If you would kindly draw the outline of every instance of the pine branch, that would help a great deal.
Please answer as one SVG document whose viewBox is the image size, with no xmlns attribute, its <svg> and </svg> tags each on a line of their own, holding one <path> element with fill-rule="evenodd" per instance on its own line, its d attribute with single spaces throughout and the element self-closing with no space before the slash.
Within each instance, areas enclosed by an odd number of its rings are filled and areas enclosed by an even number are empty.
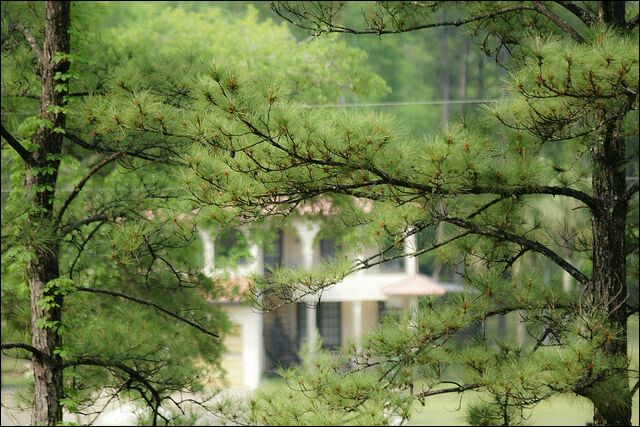
<svg viewBox="0 0 640 427">
<path fill-rule="evenodd" d="M 6 140 L 9 144 L 20 156 L 25 162 L 29 162 L 31 159 L 31 153 L 25 149 L 15 137 L 10 133 L 7 130 L 4 126 L 0 124 L 2 137 Z"/>
<path fill-rule="evenodd" d="M 312 16 L 327 28 L 322 30 L 319 25 L 315 28 L 303 25 L 301 22 L 294 22 L 286 13 L 291 13 L 303 21 L 309 21 L 309 17 L 287 6 L 283 6 L 282 2 L 271 2 L 271 9 L 282 18 L 292 24 L 304 29 L 315 32 L 329 32 L 346 33 L 359 35 L 372 34 L 377 35 L 402 33 L 431 28 L 449 26 L 461 26 L 470 23 L 494 18 L 504 14 L 516 12 L 528 11 L 538 11 L 534 7 L 522 5 L 509 7 L 484 14 L 474 16 L 470 18 L 424 24 L 401 28 L 391 29 L 368 29 L 362 30 L 336 25 L 320 16 Z"/>
<path fill-rule="evenodd" d="M 73 279 L 73 273 L 74 269 L 82 254 L 86 245 L 93 237 L 97 232 L 107 221 L 102 221 L 92 230 L 82 242 L 82 243 L 78 249 L 78 252 L 73 262 L 72 262 L 68 272 L 69 278 Z"/>
<path fill-rule="evenodd" d="M 150 155 L 141 150 L 136 151 L 115 149 L 102 146 L 95 144 L 91 144 L 85 141 L 77 135 L 67 130 L 64 135 L 67 139 L 83 148 L 103 153 L 114 153 L 121 152 L 128 156 L 139 158 L 145 160 L 166 164 L 170 164 L 179 165 L 180 163 L 172 159 L 167 159 L 169 158 Z"/>
<path fill-rule="evenodd" d="M 153 302 L 120 292 L 102 289 L 83 287 L 76 287 L 75 289 L 79 291 L 108 295 L 125 299 L 144 305 L 151 307 L 178 320 L 188 324 L 206 334 L 219 339 L 219 335 L 207 329 L 199 324 L 168 310 Z"/>
<path fill-rule="evenodd" d="M 566 187 L 550 186 L 537 186 L 533 185 L 516 187 L 507 187 L 501 188 L 476 186 L 448 191 L 442 188 L 393 178 L 379 169 L 368 166 L 367 170 L 378 175 L 382 179 L 342 185 L 332 184 L 327 187 L 301 192 L 293 198 L 291 192 L 275 193 L 270 194 L 276 197 L 280 196 L 288 198 L 269 202 L 273 204 L 289 204 L 306 201 L 327 191 L 375 200 L 380 200 L 384 198 L 365 192 L 352 191 L 377 185 L 387 184 L 402 188 L 417 190 L 424 194 L 434 194 L 446 196 L 457 195 L 494 195 L 501 196 L 487 204 L 484 209 L 508 198 L 526 195 L 548 195 L 569 197 L 581 201 L 594 211 L 599 210 L 600 206 L 597 200 L 582 191 Z M 310 160 L 300 156 L 303 161 L 309 163 L 325 163 L 325 166 L 345 166 L 341 163 L 329 164 L 322 161 Z M 205 177 L 200 177 L 206 182 L 213 183 Z M 292 152 L 291 157 L 299 158 Z M 482 212 L 478 211 L 473 216 Z"/>
<path fill-rule="evenodd" d="M 556 1 L 556 3 L 563 7 L 569 11 L 583 22 L 588 25 L 592 25 L 596 23 L 596 19 L 589 11 L 582 8 L 571 1 Z"/>
<path fill-rule="evenodd" d="M 432 246 L 410 253 L 403 253 L 384 258 L 385 253 L 393 249 L 393 246 L 387 248 L 382 253 L 373 255 L 361 260 L 357 260 L 356 265 L 350 270 L 348 274 L 363 270 L 365 270 L 377 265 L 390 261 L 406 257 L 415 257 L 434 251 L 470 234 L 472 233 L 467 231 L 452 237 L 449 239 L 432 245 Z M 416 227 L 413 232 L 409 233 L 405 238 L 422 230 L 427 227 Z"/>
<path fill-rule="evenodd" d="M 505 266 L 502 271 L 502 275 L 504 275 L 513 265 L 517 260 L 527 253 L 530 249 L 528 248 L 522 248 L 517 254 L 510 258 L 509 258 L 505 264 Z"/>
<path fill-rule="evenodd" d="M 65 96 L 70 97 L 78 97 L 94 95 L 106 95 L 105 93 L 95 92 L 91 92 L 85 91 L 83 92 L 78 92 L 70 93 Z"/>
<path fill-rule="evenodd" d="M 465 194 L 473 194 L 477 195 L 492 194 L 508 197 L 534 194 L 557 195 L 565 196 L 579 200 L 595 211 L 600 210 L 600 203 L 588 194 L 578 190 L 567 187 L 534 185 L 496 188 L 492 187 L 475 186 L 459 189 L 452 192 L 443 189 L 437 186 L 412 182 L 405 179 L 396 179 L 373 165 L 369 164 L 362 167 L 381 178 L 382 181 L 362 183 L 363 187 L 378 184 L 388 184 L 415 190 L 428 194 L 452 195 Z M 309 158 L 294 150 L 284 146 L 274 139 L 271 134 L 263 132 L 253 123 L 243 116 L 236 115 L 235 117 L 246 126 L 249 131 L 271 145 L 304 164 L 308 163 L 319 166 L 345 168 L 352 168 L 350 164 L 330 159 L 326 160 L 315 158 Z M 334 185 L 327 190 L 340 193 L 341 187 Z M 357 183 L 348 185 L 349 189 L 357 187 Z M 288 134 L 286 135 L 293 141 L 294 137 Z M 224 92 L 222 85 L 220 89 Z"/>
<path fill-rule="evenodd" d="M 72 224 L 66 225 L 61 232 L 65 235 L 85 225 L 100 221 L 106 221 L 110 218 L 105 214 L 97 214 L 99 215 L 94 215 L 83 219 Z"/>
<path fill-rule="evenodd" d="M 574 387 L 573 385 L 572 391 L 579 395 L 587 397 L 592 393 L 591 387 L 597 382 L 616 374 L 620 372 L 621 369 L 614 368 L 610 369 L 601 371 L 597 374 L 592 376 L 588 376 L 579 381 Z M 566 390 L 558 389 L 554 387 L 551 387 L 552 390 L 566 392 Z"/>
<path fill-rule="evenodd" d="M 430 28 L 452 26 L 461 26 L 469 23 L 491 19 L 509 13 L 527 11 L 534 11 L 545 16 L 580 44 L 585 41 L 573 27 L 546 7 L 542 2 L 534 1 L 534 6 L 519 5 L 497 10 L 463 19 L 437 22 L 392 29 L 372 28 L 361 30 L 334 24 L 332 21 L 333 15 L 325 16 L 321 12 L 316 14 L 299 11 L 283 2 L 271 2 L 271 9 L 286 21 L 303 29 L 317 33 L 328 32 L 346 33 L 359 35 L 372 34 L 378 35 L 403 33 Z M 591 19 L 589 14 L 571 2 L 557 2 L 569 10 L 585 22 Z M 305 22 L 315 24 L 315 27 L 308 24 L 302 24 Z M 296 18 L 295 21 L 289 14 Z"/>
<path fill-rule="evenodd" d="M 470 231 L 476 234 L 516 243 L 520 245 L 524 248 L 537 252 L 545 256 L 564 270 L 570 274 L 580 283 L 584 285 L 589 283 L 589 278 L 570 263 L 553 251 L 539 242 L 527 239 L 527 238 L 498 229 L 492 229 L 480 226 L 472 222 L 459 218 L 445 217 L 443 220 L 450 223 Z"/>
<path fill-rule="evenodd" d="M 640 185 L 640 181 L 637 181 L 629 187 L 625 192 L 624 194 L 618 202 L 618 206 L 623 206 L 627 204 L 633 195 L 639 191 Z"/>
<path fill-rule="evenodd" d="M 547 8 L 542 1 L 532 1 L 535 6 L 536 10 L 547 17 L 563 31 L 571 36 L 576 42 L 580 43 L 584 43 L 584 38 L 578 34 L 578 32 L 565 21 Z"/>
<path fill-rule="evenodd" d="M 3 93 L 2 96 L 5 97 L 20 98 L 24 98 L 36 100 L 40 100 L 40 96 L 36 95 L 28 94 L 7 94 Z"/>
<path fill-rule="evenodd" d="M 581 201 L 593 210 L 598 210 L 599 206 L 598 202 L 588 194 L 578 190 L 567 187 L 549 186 L 539 186 L 532 185 L 528 186 L 523 186 L 512 188 L 501 188 L 493 189 L 485 187 L 472 187 L 466 190 L 463 189 L 460 194 L 497 194 L 505 197 L 539 194 L 550 195 L 557 196 L 555 195 L 570 197 Z"/>
<path fill-rule="evenodd" d="M 48 359 L 49 357 L 36 348 L 28 344 L 24 343 L 2 343 L 0 348 L 3 350 L 14 349 L 21 349 L 26 350 L 32 353 L 36 357 L 42 360 Z"/>
<path fill-rule="evenodd" d="M 129 375 L 130 379 L 138 382 L 144 386 L 151 394 L 153 398 L 154 404 L 149 401 L 143 393 L 140 393 L 142 397 L 152 409 L 154 412 L 154 420 L 153 425 L 157 425 L 156 421 L 157 411 L 162 401 L 160 394 L 147 378 L 135 369 L 123 363 L 111 360 L 107 360 L 96 357 L 80 357 L 76 359 L 65 363 L 64 362 L 63 367 L 86 366 L 93 366 L 102 367 L 107 369 L 112 368 L 116 368 L 124 372 Z M 135 387 L 129 387 L 137 390 Z"/>
<path fill-rule="evenodd" d="M 3 93 L 2 96 L 6 97 L 19 98 L 24 98 L 36 100 L 40 100 L 42 98 L 38 95 L 35 95 L 26 93 L 16 94 L 7 94 Z M 65 94 L 66 97 L 77 97 L 88 96 L 93 94 L 100 95 L 105 95 L 104 93 L 78 92 L 73 93 Z"/>
<path fill-rule="evenodd" d="M 19 30 L 24 36 L 28 43 L 29 43 L 36 54 L 39 64 L 42 65 L 43 61 L 43 52 L 41 47 L 38 43 L 36 39 L 30 31 L 24 25 L 20 24 L 16 24 L 15 29 Z"/>
<path fill-rule="evenodd" d="M 631 19 L 626 25 L 627 30 L 631 30 L 638 25 L 640 15 L 637 15 Z"/>
<path fill-rule="evenodd" d="M 431 396 L 450 393 L 461 393 L 465 391 L 470 390 L 476 389 L 482 387 L 482 384 L 476 383 L 464 385 L 459 385 L 455 387 L 445 389 L 431 390 L 424 391 L 415 396 L 419 399 L 423 399 Z"/>
<path fill-rule="evenodd" d="M 74 188 L 70 195 L 68 196 L 63 205 L 58 213 L 56 220 L 56 223 L 60 223 L 61 220 L 66 210 L 71 203 L 91 177 L 96 173 L 103 167 L 115 160 L 124 156 L 125 154 L 122 152 L 117 152 L 104 159 L 98 163 L 93 166 L 88 173 Z"/>
</svg>

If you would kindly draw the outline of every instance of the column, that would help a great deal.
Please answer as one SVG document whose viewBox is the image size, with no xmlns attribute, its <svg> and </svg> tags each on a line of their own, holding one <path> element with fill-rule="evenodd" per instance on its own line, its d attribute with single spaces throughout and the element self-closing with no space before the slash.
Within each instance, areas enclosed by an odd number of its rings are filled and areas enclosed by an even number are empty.
<svg viewBox="0 0 640 427">
<path fill-rule="evenodd" d="M 254 390 L 258 388 L 264 368 L 263 319 L 261 314 L 251 310 L 244 314 L 246 318 L 242 328 L 242 342 L 243 350 L 242 354 L 243 366 L 243 378 L 244 386 L 250 390 Z"/>
<path fill-rule="evenodd" d="M 361 353 L 362 347 L 361 341 L 362 335 L 362 301 L 353 301 L 352 304 L 353 326 L 354 336 L 354 340 L 356 344 L 356 350 Z"/>
<path fill-rule="evenodd" d="M 320 229 L 320 224 L 309 222 L 296 222 L 294 224 L 300 241 L 303 259 L 303 269 L 311 269 L 313 266 L 313 244 L 316 236 Z"/>
<path fill-rule="evenodd" d="M 404 254 L 415 254 L 417 250 L 417 237 L 415 233 L 412 233 L 413 229 L 410 226 L 406 232 L 408 234 L 404 241 Z M 405 273 L 410 276 L 417 275 L 419 272 L 418 258 L 414 256 L 405 256 Z M 405 302 L 410 313 L 413 322 L 414 324 L 418 314 L 418 296 L 408 296 L 406 302 Z"/>
<path fill-rule="evenodd" d="M 307 304 L 306 311 L 306 319 L 307 329 L 306 333 L 307 337 L 307 343 L 313 343 L 315 340 L 318 332 L 317 329 L 317 311 L 316 307 L 312 307 Z"/>
<path fill-rule="evenodd" d="M 300 240 L 303 264 L 302 267 L 308 270 L 313 267 L 313 244 L 316 236 L 320 229 L 320 224 L 313 222 L 303 222 L 299 221 L 294 223 L 298 236 Z M 312 307 L 308 305 L 306 310 L 307 336 L 307 342 L 310 343 L 314 342 L 318 333 L 317 330 L 317 314 L 316 307 Z"/>
<path fill-rule="evenodd" d="M 524 345 L 526 338 L 526 325 L 524 321 L 527 312 L 522 310 L 515 311 L 516 333 L 516 341 L 518 346 L 521 347 Z M 513 276 L 518 276 L 521 268 L 521 258 L 515 261 L 512 266 L 512 270 Z"/>
<path fill-rule="evenodd" d="M 204 265 L 203 272 L 205 276 L 210 277 L 213 275 L 215 267 L 214 261 L 215 259 L 215 250 L 213 240 L 211 235 L 208 231 L 202 230 L 198 230 L 201 240 L 203 244 L 203 249 Z"/>
<path fill-rule="evenodd" d="M 517 328 L 516 329 L 516 340 L 519 347 L 521 347 L 524 345 L 526 338 L 526 325 L 524 321 L 524 312 L 519 309 L 516 313 Z"/>
<path fill-rule="evenodd" d="M 566 293 L 570 293 L 572 289 L 572 276 L 567 271 L 563 271 L 562 281 L 563 287 L 563 291 Z"/>
<path fill-rule="evenodd" d="M 251 261 L 247 267 L 241 272 L 243 276 L 244 275 L 255 273 L 263 273 L 263 259 L 262 248 L 255 242 L 251 240 L 250 231 L 247 226 L 243 226 L 239 229 L 243 234 L 248 244 L 248 250 Z"/>
<path fill-rule="evenodd" d="M 253 260 L 252 265 L 252 272 L 257 273 L 262 273 L 264 268 L 263 263 L 262 249 L 256 242 L 251 242 L 249 245 L 249 253 Z"/>
<path fill-rule="evenodd" d="M 418 259 L 414 256 L 405 256 L 405 273 L 408 275 L 414 275 L 418 274 L 419 270 Z M 404 254 L 414 254 L 417 250 L 417 238 L 415 233 L 406 237 L 404 243 Z"/>
</svg>

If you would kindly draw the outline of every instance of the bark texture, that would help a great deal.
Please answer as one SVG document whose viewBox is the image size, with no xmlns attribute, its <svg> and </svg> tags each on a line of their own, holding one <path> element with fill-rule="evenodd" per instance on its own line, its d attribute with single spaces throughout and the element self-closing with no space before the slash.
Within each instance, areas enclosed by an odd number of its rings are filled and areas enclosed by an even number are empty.
<svg viewBox="0 0 640 427">
<path fill-rule="evenodd" d="M 62 145 L 62 134 L 53 130 L 65 129 L 65 114 L 56 107 L 63 107 L 67 90 L 56 90 L 56 85 L 61 82 L 56 77 L 56 73 L 68 71 L 69 64 L 66 59 L 55 61 L 57 54 L 69 53 L 70 2 L 48 1 L 45 6 L 46 12 L 45 38 L 40 61 L 42 88 L 40 103 L 40 117 L 47 121 L 47 125 L 39 128 L 32 140 L 38 146 L 26 165 L 25 189 L 32 199 L 30 204 L 29 221 L 37 232 L 37 240 L 30 243 L 32 258 L 28 266 L 28 278 L 31 302 L 32 344 L 43 356 L 33 356 L 33 366 L 35 387 L 33 401 L 31 425 L 54 425 L 62 421 L 63 373 L 62 360 L 54 351 L 62 345 L 58 330 L 62 317 L 62 296 L 57 293 L 55 287 L 47 286 L 50 281 L 59 277 L 59 250 L 53 205 Z M 40 304 L 43 297 L 53 296 L 53 306 Z"/>
<path fill-rule="evenodd" d="M 602 124 L 602 130 L 592 149 L 593 169 L 593 195 L 600 207 L 592 212 L 593 254 L 593 272 L 590 288 L 591 308 L 599 311 L 619 332 L 617 339 L 611 341 L 605 349 L 611 354 L 625 360 L 627 356 L 627 305 L 628 291 L 626 273 L 626 258 L 625 237 L 627 209 L 627 203 L 620 203 L 626 190 L 625 151 L 625 138 L 619 133 L 623 127 L 622 119 L 626 111 L 619 112 L 602 112 L 599 119 Z M 631 425 L 632 396 L 629 386 L 629 375 L 624 365 L 619 372 L 595 383 L 585 394 L 594 404 L 594 425 Z M 625 2 L 603 1 L 598 3 L 598 21 L 623 32 L 626 28 L 625 13 Z"/>
</svg>

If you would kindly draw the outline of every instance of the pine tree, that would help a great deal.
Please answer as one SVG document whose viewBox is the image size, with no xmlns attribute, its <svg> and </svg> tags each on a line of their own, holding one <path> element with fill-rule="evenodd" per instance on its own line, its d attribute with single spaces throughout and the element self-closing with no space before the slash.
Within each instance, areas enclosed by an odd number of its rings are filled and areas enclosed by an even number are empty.
<svg viewBox="0 0 640 427">
<path fill-rule="evenodd" d="M 215 7 L 199 12 L 163 8 L 160 4 L 122 4 L 51 2 L 44 4 L 13 2 L 2 5 L 2 178 L 3 182 L 2 219 L 2 352 L 32 361 L 34 373 L 32 424 L 53 425 L 63 421 L 63 411 L 99 413 L 104 402 L 119 397 L 141 402 L 147 409 L 149 424 L 172 422 L 170 412 L 191 404 L 178 393 L 197 393 L 195 402 L 205 409 L 207 400 L 217 389 L 224 335 L 231 329 L 223 310 L 209 303 L 228 291 L 202 276 L 201 248 L 195 240 L 198 226 L 207 222 L 206 209 L 199 209 L 176 184 L 177 171 L 192 161 L 185 155 L 203 118 L 194 113 L 202 105 L 192 89 L 200 76 L 208 74 L 210 61 L 216 57 L 232 58 L 273 79 L 296 81 L 291 93 L 321 103 L 338 90 L 329 90 L 335 72 L 361 66 L 364 54 L 341 43 L 308 43 L 296 50 L 297 42 L 284 26 L 258 20 L 257 12 L 250 8 L 243 16 L 231 19 Z M 365 70 L 356 77 L 345 75 L 341 82 L 347 91 L 383 94 L 387 89 L 379 77 Z M 195 133 L 186 135 L 173 132 L 186 127 Z M 144 17 L 135 13 L 137 7 L 143 8 Z"/>
<path fill-rule="evenodd" d="M 336 264 L 309 272 L 287 272 L 253 280 L 256 297 L 267 293 L 292 301 L 332 285 L 351 272 L 388 260 L 389 250 L 411 235 L 444 224 L 446 237 L 418 249 L 412 256 L 435 251 L 461 271 L 470 290 L 452 301 L 384 325 L 368 337 L 352 361 L 358 367 L 345 377 L 355 384 L 344 390 L 344 359 L 318 361 L 313 369 L 302 368 L 285 374 L 291 386 L 317 402 L 301 411 L 271 399 L 254 401 L 248 420 L 268 423 L 273 419 L 305 424 L 317 422 L 326 408 L 333 408 L 327 423 L 389 422 L 392 414 L 407 419 L 411 402 L 439 394 L 481 390 L 492 396 L 492 402 L 473 407 L 469 415 L 474 423 L 519 423 L 523 410 L 557 393 L 572 392 L 586 397 L 594 403 L 594 424 L 630 425 L 632 394 L 638 390 L 637 374 L 627 368 L 627 318 L 638 311 L 633 266 L 637 264 L 637 182 L 627 185 L 627 170 L 637 170 L 638 49 L 637 8 L 626 2 L 458 2 L 378 2 L 364 11 L 364 28 L 346 27 L 337 21 L 342 2 L 275 2 L 273 10 L 290 22 L 317 34 L 328 32 L 381 35 L 448 26 L 466 26 L 481 42 L 481 48 L 508 70 L 508 95 L 478 119 L 452 124 L 443 132 L 426 139 L 411 139 L 390 115 L 306 109 L 288 96 L 292 89 L 284 83 L 267 83 L 246 69 L 220 64 L 200 79 L 195 95 L 201 103 L 194 132 L 201 138 L 187 153 L 191 171 L 183 180 L 200 203 L 214 207 L 212 216 L 225 221 L 261 220 L 268 215 L 291 216 L 299 204 L 327 202 L 351 230 L 353 245 L 379 244 L 380 256 Z M 518 311 L 537 338 L 533 346 L 520 347 L 502 343 L 495 348 L 482 342 L 460 349 L 450 345 L 452 335 L 475 321 Z M 557 225 L 557 215 L 542 208 L 548 199 L 576 204 L 569 221 L 579 223 L 574 234 Z M 464 372 L 451 387 L 444 372 L 451 366 L 464 366 Z M 575 279 L 576 291 L 567 293 L 562 289 L 562 273 Z M 449 22 L 438 21 L 441 8 L 456 8 Z M 530 259 L 542 265 L 537 268 L 513 268 Z M 362 199 L 375 202 L 371 212 L 362 211 Z M 552 273 L 549 281 L 539 272 L 543 267 Z"/>
<path fill-rule="evenodd" d="M 188 259 L 177 256 L 192 246 L 193 222 L 174 190 L 169 190 L 159 176 L 177 161 L 165 155 L 170 146 L 166 141 L 140 141 L 136 147 L 117 140 L 84 139 L 79 112 L 89 99 L 108 94 L 102 72 L 112 66 L 115 58 L 91 49 L 108 50 L 100 34 L 91 33 L 86 26 L 101 10 L 72 6 L 70 2 L 50 1 L 42 4 L 8 3 L 2 6 L 2 158 L 3 190 L 9 190 L 2 203 L 2 351 L 31 361 L 33 372 L 31 425 L 56 425 L 63 421 L 63 410 L 74 413 L 99 410 L 105 401 L 124 394 L 147 405 L 154 426 L 165 416 L 160 411 L 176 391 L 200 391 L 205 371 L 215 369 L 223 348 L 220 337 L 229 328 L 226 316 L 203 299 L 203 293 L 215 297 L 215 293 Z M 138 171 L 153 164 L 160 175 L 149 177 Z M 191 351 L 182 351 L 188 341 Z"/>
</svg>

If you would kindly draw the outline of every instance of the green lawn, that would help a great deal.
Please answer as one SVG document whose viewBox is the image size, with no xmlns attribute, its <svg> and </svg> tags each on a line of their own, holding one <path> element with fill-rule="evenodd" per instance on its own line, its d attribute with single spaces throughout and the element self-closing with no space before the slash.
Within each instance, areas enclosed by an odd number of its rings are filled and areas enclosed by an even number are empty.
<svg viewBox="0 0 640 427">
<path fill-rule="evenodd" d="M 540 404 L 532 411 L 528 411 L 526 415 L 531 417 L 526 421 L 526 425 L 552 425 L 557 426 L 568 425 L 584 425 L 592 419 L 592 405 L 587 399 L 575 396 L 556 396 Z M 407 425 L 442 426 L 467 425 L 465 421 L 465 408 L 470 401 L 480 398 L 480 393 L 468 392 L 461 397 L 453 395 L 440 395 L 428 399 L 424 408 L 417 404 L 415 414 Z"/>
<path fill-rule="evenodd" d="M 536 406 L 530 413 L 530 418 L 526 421 L 527 425 L 535 426 L 550 425 L 558 426 L 567 425 L 584 425 L 592 420 L 593 408 L 589 400 L 580 396 L 570 395 L 563 395 L 554 397 Z M 408 425 L 440 426 L 465 425 L 465 408 L 474 399 L 480 398 L 480 393 L 467 392 L 462 395 L 439 395 L 427 399 L 425 407 L 416 404 L 415 413 Z M 639 333 L 638 316 L 636 315 L 629 319 L 628 338 L 628 344 L 631 363 L 631 368 L 637 370 L 639 365 Z M 639 395 L 636 391 L 633 402 L 632 422 L 635 426 L 639 425 Z"/>
<path fill-rule="evenodd" d="M 28 386 L 30 383 L 28 376 L 30 374 L 24 360 L 17 359 L 9 357 L 3 355 L 1 359 L 1 386 L 3 387 L 20 388 Z"/>
</svg>

